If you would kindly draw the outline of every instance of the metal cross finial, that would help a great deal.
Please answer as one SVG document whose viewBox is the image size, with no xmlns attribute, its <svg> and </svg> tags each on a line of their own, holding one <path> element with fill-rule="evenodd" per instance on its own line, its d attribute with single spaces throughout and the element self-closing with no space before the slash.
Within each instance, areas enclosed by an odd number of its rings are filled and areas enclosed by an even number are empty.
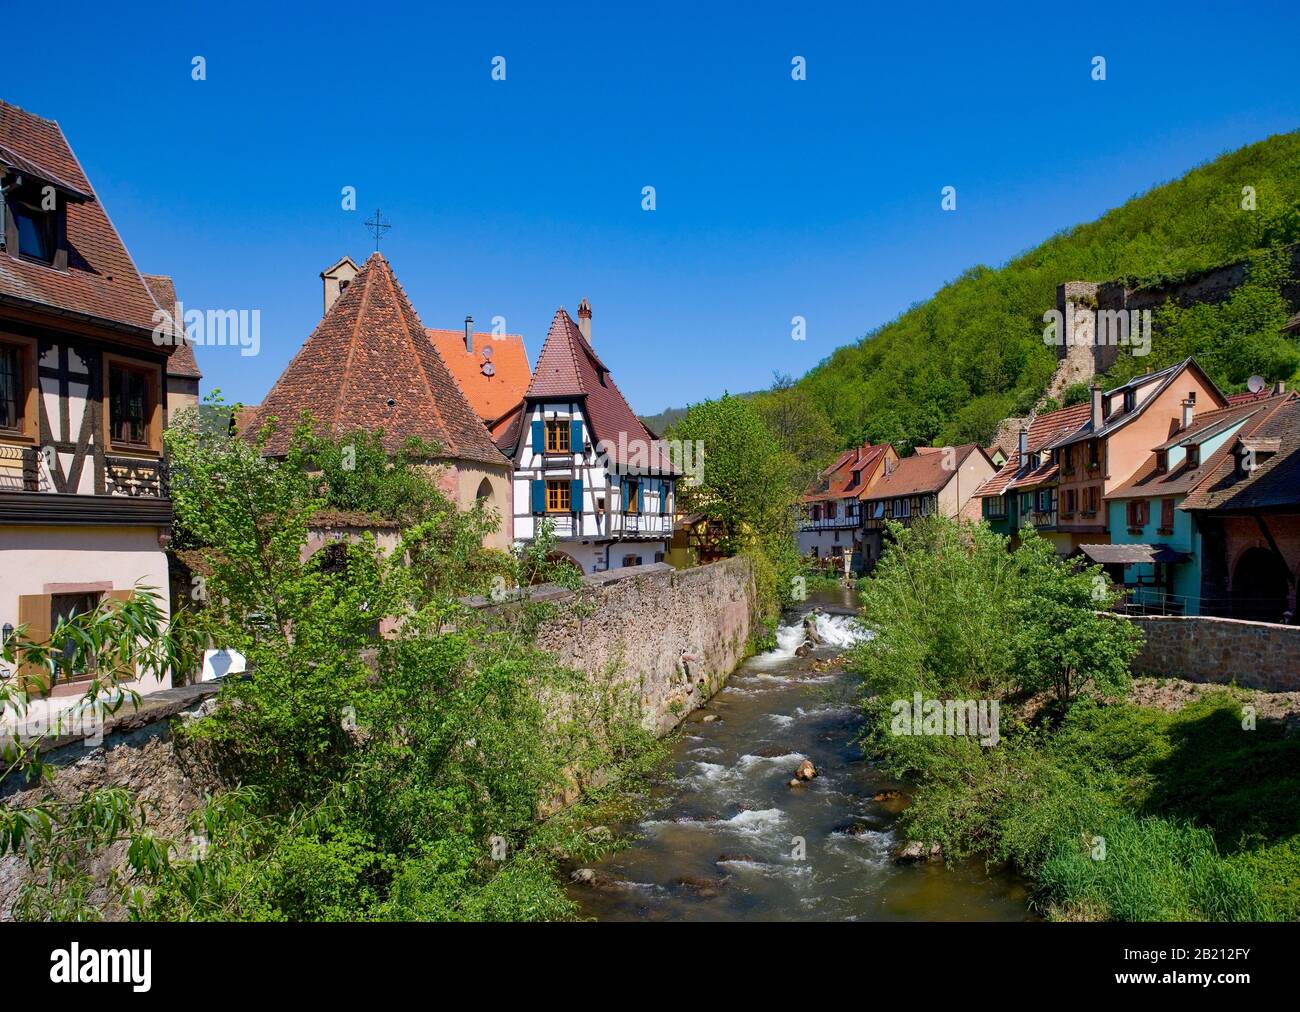
<svg viewBox="0 0 1300 1012">
<path fill-rule="evenodd" d="M 379 251 L 380 243 L 383 236 L 383 232 L 391 227 L 389 223 L 384 223 L 380 210 L 376 209 L 374 220 L 363 223 L 372 233 L 375 239 L 375 251 Z"/>
</svg>

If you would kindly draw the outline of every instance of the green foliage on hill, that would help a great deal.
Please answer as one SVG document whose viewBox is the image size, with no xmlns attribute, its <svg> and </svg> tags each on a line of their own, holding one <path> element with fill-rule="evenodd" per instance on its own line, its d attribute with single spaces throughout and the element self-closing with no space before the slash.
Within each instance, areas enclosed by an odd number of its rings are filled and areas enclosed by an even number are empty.
<svg viewBox="0 0 1300 1012">
<path fill-rule="evenodd" d="M 840 348 L 800 381 L 799 387 L 827 413 L 844 448 L 864 439 L 943 444 L 988 440 L 1001 418 L 1026 412 L 1044 390 L 1055 368 L 1054 349 L 1043 344 L 1043 314 L 1055 306 L 1055 287 L 1063 281 L 1128 279 L 1134 286 L 1165 283 L 1247 257 L 1259 261 L 1248 285 L 1221 307 L 1203 306 L 1159 315 L 1152 354 L 1142 359 L 1124 358 L 1116 365 L 1116 379 L 1160 367 L 1186 354 L 1197 354 L 1214 379 L 1231 391 L 1254 372 L 1285 380 L 1300 366 L 1295 343 L 1277 335 L 1285 317 L 1278 258 L 1257 258 L 1253 255 L 1300 241 L 1300 131 L 1272 137 L 1221 157 L 1133 199 L 1096 220 L 1062 232 L 997 269 L 978 265 L 856 344 Z M 1255 210 L 1242 209 L 1244 186 L 1254 187 Z"/>
</svg>

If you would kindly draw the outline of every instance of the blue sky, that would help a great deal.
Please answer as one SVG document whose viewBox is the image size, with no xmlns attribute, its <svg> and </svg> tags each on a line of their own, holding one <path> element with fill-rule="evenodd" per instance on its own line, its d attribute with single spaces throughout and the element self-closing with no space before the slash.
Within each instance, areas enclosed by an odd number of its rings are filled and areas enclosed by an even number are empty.
<svg viewBox="0 0 1300 1012">
<path fill-rule="evenodd" d="M 765 387 L 776 370 L 798 375 L 976 263 L 994 264 L 1229 149 L 1300 126 L 1300 89 L 1296 85 L 1300 9 L 1293 3 L 1240 8 L 1191 3 L 1005 6 L 819 4 L 475 4 L 457 5 L 156 5 L 60 5 L 57 30 L 28 32 L 6 50 L 3 99 L 60 122 L 141 270 L 174 275 L 186 308 L 261 309 L 262 354 L 245 359 L 232 349 L 199 349 L 205 391 L 219 386 L 229 401 L 258 402 L 321 316 L 320 270 L 346 253 L 361 259 L 374 246 L 362 224 L 377 205 L 394 225 L 382 246 L 426 326 L 458 327 L 468 312 L 481 324 L 500 314 L 535 357 L 555 307 L 591 299 L 594 341 L 636 410 L 647 413 L 722 393 Z M 941 187 L 957 187 L 957 211 L 940 210 Z M 358 211 L 341 210 L 342 187 L 357 187 Z M 807 318 L 806 341 L 791 340 L 792 316 Z M 792 57 L 806 57 L 807 81 L 791 80 Z M 1093 56 L 1106 57 L 1107 80 L 1090 79 Z M 642 211 L 642 186 L 656 187 L 656 211 Z M 193 56 L 206 58 L 207 80 L 191 80 Z M 506 81 L 491 80 L 491 60 L 506 57 Z"/>
</svg>

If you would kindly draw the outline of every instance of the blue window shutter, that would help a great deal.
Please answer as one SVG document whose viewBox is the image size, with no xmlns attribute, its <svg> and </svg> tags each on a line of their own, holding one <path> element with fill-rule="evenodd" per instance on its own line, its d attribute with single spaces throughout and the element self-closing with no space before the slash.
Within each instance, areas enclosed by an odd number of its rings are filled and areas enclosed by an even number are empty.
<svg viewBox="0 0 1300 1012">
<path fill-rule="evenodd" d="M 637 513 L 644 513 L 644 482 L 639 482 L 637 488 Z"/>
<path fill-rule="evenodd" d="M 545 428 L 543 420 L 535 420 L 531 423 L 532 431 L 531 440 L 533 453 L 540 454 L 545 452 Z"/>
<path fill-rule="evenodd" d="M 581 478 L 571 480 L 571 510 L 575 513 L 581 513 L 583 510 L 583 482 Z"/>
<path fill-rule="evenodd" d="M 626 482 L 620 482 L 622 510 L 626 512 L 628 507 L 629 499 L 629 488 Z"/>
<path fill-rule="evenodd" d="M 572 419 L 570 424 L 571 426 L 571 450 L 575 453 L 580 453 L 583 449 L 583 423 L 581 419 Z"/>
<path fill-rule="evenodd" d="M 544 479 L 535 479 L 531 481 L 532 491 L 532 508 L 534 513 L 544 513 L 546 510 L 546 492 Z"/>
</svg>

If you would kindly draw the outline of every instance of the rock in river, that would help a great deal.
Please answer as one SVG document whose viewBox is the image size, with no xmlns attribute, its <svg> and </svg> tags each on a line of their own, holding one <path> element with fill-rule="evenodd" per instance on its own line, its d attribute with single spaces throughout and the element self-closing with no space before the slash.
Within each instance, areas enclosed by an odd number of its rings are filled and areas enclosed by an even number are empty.
<svg viewBox="0 0 1300 1012">
<path fill-rule="evenodd" d="M 796 780 L 805 781 L 810 781 L 818 775 L 816 768 L 809 760 L 805 759 L 799 765 L 796 770 L 794 775 Z"/>
<path fill-rule="evenodd" d="M 921 841 L 911 840 L 900 846 L 895 850 L 893 857 L 895 862 L 900 864 L 927 861 L 939 861 L 943 858 L 941 845 L 937 842 L 927 843 Z"/>
</svg>

